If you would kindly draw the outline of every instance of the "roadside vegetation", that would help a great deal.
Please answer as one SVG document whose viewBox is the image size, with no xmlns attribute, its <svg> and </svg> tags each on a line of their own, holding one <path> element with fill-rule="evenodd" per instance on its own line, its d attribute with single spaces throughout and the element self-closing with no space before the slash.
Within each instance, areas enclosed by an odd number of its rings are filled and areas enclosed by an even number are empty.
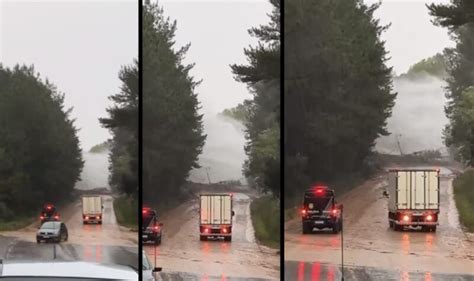
<svg viewBox="0 0 474 281">
<path fill-rule="evenodd" d="M 108 98 L 114 103 L 107 110 L 108 114 L 108 118 L 100 118 L 100 122 L 104 127 L 109 129 L 112 134 L 112 138 L 108 145 L 110 147 L 109 160 L 109 183 L 113 191 L 121 197 L 114 200 L 114 208 L 118 223 L 122 225 L 136 229 L 138 228 L 138 191 L 138 109 L 138 62 L 135 60 L 133 64 L 122 67 L 119 73 L 119 78 L 122 83 L 120 92 Z"/>
<path fill-rule="evenodd" d="M 185 192 L 185 184 L 191 169 L 199 167 L 198 158 L 202 151 L 206 136 L 203 132 L 202 115 L 198 113 L 199 105 L 195 88 L 200 84 L 189 74 L 194 65 L 182 64 L 190 43 L 180 48 L 175 47 L 175 33 L 177 29 L 176 21 L 169 20 L 157 3 L 146 3 L 143 8 L 143 124 L 143 159 L 143 204 L 155 207 L 164 204 L 178 203 Z"/>
<path fill-rule="evenodd" d="M 80 175 L 83 165 L 82 156 L 74 120 L 70 118 L 71 109 L 66 109 L 64 105 L 64 95 L 50 81 L 42 79 L 32 66 L 16 66 L 11 69 L 0 66 L 0 217 L 0 228 L 7 229 L 21 228 L 36 218 L 45 202 L 51 202 L 57 205 L 72 199 L 74 186 Z"/>
<path fill-rule="evenodd" d="M 138 208 L 138 203 L 135 198 L 128 196 L 124 195 L 114 199 L 113 203 L 116 217 L 117 223 L 134 231 L 138 231 L 138 216 L 137 212 Z"/>
<path fill-rule="evenodd" d="M 266 246 L 277 249 L 281 248 L 280 247 L 280 201 L 272 196 L 265 196 L 253 200 L 250 206 L 251 212 L 252 221 L 255 232 L 255 236 L 259 242 Z"/>
<path fill-rule="evenodd" d="M 455 179 L 453 182 L 454 197 L 459 214 L 460 221 L 469 231 L 474 233 L 474 187 L 474 170 L 471 169 L 466 171 Z"/>
</svg>

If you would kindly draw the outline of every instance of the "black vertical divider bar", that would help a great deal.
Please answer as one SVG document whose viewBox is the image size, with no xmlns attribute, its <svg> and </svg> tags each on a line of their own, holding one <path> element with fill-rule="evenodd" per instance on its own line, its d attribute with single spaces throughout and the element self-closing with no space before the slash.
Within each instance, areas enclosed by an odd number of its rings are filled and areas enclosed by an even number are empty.
<svg viewBox="0 0 474 281">
<path fill-rule="evenodd" d="M 285 161 L 284 146 L 286 138 L 286 133 L 284 123 L 286 113 L 285 112 L 284 97 L 285 99 L 284 91 L 285 87 L 284 86 L 285 71 L 284 70 L 284 44 L 285 46 L 284 37 L 284 6 L 285 0 L 280 0 L 280 178 L 281 182 L 280 187 L 281 188 L 280 193 L 280 280 L 284 280 L 285 273 L 284 252 L 284 205 L 285 192 L 284 183 Z M 283 114 L 283 118 L 281 117 Z"/>
<path fill-rule="evenodd" d="M 142 235 L 142 213 L 143 191 L 142 193 L 143 185 L 143 180 L 142 173 L 143 175 L 142 154 L 142 131 L 143 133 L 142 126 L 143 116 L 142 112 L 143 106 L 143 86 L 143 75 L 142 71 L 143 67 L 142 50 L 142 26 L 143 8 L 143 4 L 142 0 L 138 0 L 138 68 L 138 86 L 139 96 L 138 106 L 139 104 L 138 113 L 138 148 L 138 193 L 138 207 L 137 211 L 138 219 L 138 270 L 139 280 L 143 279 L 142 273 L 143 263 L 143 257 L 142 253 L 143 249 L 143 245 L 141 237 Z M 155 263 L 155 267 L 157 266 Z"/>
</svg>

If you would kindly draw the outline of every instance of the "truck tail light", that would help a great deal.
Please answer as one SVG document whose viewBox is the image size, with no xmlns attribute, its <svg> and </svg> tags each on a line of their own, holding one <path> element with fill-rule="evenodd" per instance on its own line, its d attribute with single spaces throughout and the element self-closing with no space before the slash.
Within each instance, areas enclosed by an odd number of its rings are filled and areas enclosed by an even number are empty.
<svg viewBox="0 0 474 281">
<path fill-rule="evenodd" d="M 99 220 L 102 218 L 99 216 L 96 218 Z"/>
<path fill-rule="evenodd" d="M 209 229 L 208 228 L 204 228 L 204 233 L 209 233 Z"/>
<path fill-rule="evenodd" d="M 407 214 L 403 215 L 402 220 L 405 222 L 409 222 L 410 220 L 410 219 L 409 215 L 405 215 Z"/>
<path fill-rule="evenodd" d="M 87 216 L 85 216 L 85 220 L 89 220 L 89 217 Z"/>
<path fill-rule="evenodd" d="M 426 221 L 433 221 L 433 216 L 429 214 L 430 215 L 428 215 L 425 217 Z"/>
</svg>

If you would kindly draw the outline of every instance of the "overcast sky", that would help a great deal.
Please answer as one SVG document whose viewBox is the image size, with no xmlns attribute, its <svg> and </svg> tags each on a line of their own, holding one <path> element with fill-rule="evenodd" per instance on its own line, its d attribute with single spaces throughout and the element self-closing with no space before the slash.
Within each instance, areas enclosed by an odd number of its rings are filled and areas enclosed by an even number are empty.
<svg viewBox="0 0 474 281">
<path fill-rule="evenodd" d="M 406 72 L 410 66 L 420 60 L 431 56 L 447 47 L 453 47 L 454 43 L 448 36 L 447 29 L 435 26 L 431 22 L 431 18 L 425 5 L 428 3 L 449 3 L 449 0 L 383 0 L 382 4 L 375 13 L 375 17 L 380 19 L 381 24 L 385 25 L 391 23 L 391 27 L 383 33 L 382 39 L 386 41 L 386 48 L 389 52 L 390 59 L 388 64 L 394 67 L 395 73 L 400 74 Z M 370 0 L 365 0 L 366 3 L 375 3 L 380 1 Z"/>
<path fill-rule="evenodd" d="M 191 46 L 186 56 L 185 62 L 190 63 L 197 63 L 192 73 L 196 79 L 203 79 L 202 84 L 196 89 L 203 106 L 203 111 L 212 114 L 219 112 L 226 108 L 233 107 L 246 98 L 251 98 L 245 85 L 234 80 L 231 73 L 229 65 L 236 63 L 246 63 L 246 58 L 242 50 L 250 44 L 255 45 L 257 40 L 249 36 L 247 30 L 252 27 L 267 23 L 269 19 L 266 14 L 271 12 L 272 5 L 266 0 L 226 1 L 200 1 L 194 0 L 182 1 L 169 0 L 157 2 L 163 7 L 165 15 L 177 21 L 177 29 L 176 36 L 177 46 L 182 46 L 190 41 Z"/>
<path fill-rule="evenodd" d="M 102 1 L 16 1 L 0 0 L 0 62 L 5 66 L 11 67 L 18 63 L 30 65 L 34 64 L 36 70 L 44 78 L 46 77 L 57 86 L 59 90 L 65 93 L 65 102 L 67 107 L 75 107 L 71 116 L 77 119 L 76 126 L 80 128 L 79 135 L 82 148 L 88 150 L 91 146 L 104 141 L 110 137 L 110 133 L 99 125 L 98 117 L 106 117 L 106 108 L 111 104 L 106 97 L 119 92 L 120 83 L 118 73 L 122 65 L 129 64 L 138 56 L 138 5 L 136 0 Z"/>
</svg>

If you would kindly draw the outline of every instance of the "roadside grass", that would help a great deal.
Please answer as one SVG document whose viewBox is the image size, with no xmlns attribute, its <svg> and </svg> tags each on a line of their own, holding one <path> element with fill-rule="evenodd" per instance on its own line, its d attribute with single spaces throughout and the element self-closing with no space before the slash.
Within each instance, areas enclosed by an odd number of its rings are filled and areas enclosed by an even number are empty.
<svg viewBox="0 0 474 281">
<path fill-rule="evenodd" d="M 12 231 L 24 228 L 32 224 L 37 220 L 39 220 L 37 217 L 33 216 L 22 216 L 20 217 L 14 217 L 10 218 L 6 221 L 0 220 L 0 231 Z"/>
<path fill-rule="evenodd" d="M 250 206 L 253 225 L 255 232 L 255 236 L 258 241 L 264 245 L 275 249 L 279 249 L 280 243 L 280 207 L 279 200 L 274 198 L 270 196 L 265 196 L 253 200 Z"/>
<path fill-rule="evenodd" d="M 466 227 L 469 232 L 474 232 L 474 170 L 468 170 L 453 180 L 453 187 L 454 197 L 459 214 L 460 222 Z"/>
<path fill-rule="evenodd" d="M 116 218 L 119 225 L 129 228 L 134 231 L 138 231 L 138 202 L 132 198 L 124 195 L 114 199 L 113 204 Z"/>
</svg>

